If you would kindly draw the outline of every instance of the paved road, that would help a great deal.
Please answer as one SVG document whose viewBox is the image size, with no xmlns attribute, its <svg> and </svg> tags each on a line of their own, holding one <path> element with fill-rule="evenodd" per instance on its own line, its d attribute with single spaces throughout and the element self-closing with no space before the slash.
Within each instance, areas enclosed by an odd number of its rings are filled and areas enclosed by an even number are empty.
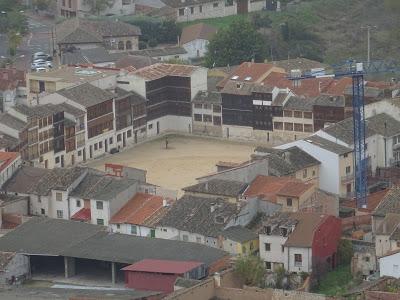
<svg viewBox="0 0 400 300">
<path fill-rule="evenodd" d="M 44 52 L 50 54 L 51 40 L 51 23 L 38 20 L 39 19 L 28 18 L 28 22 L 29 32 L 24 38 L 20 46 L 18 47 L 16 57 L 15 66 L 19 69 L 30 70 L 31 57 L 33 53 L 38 52 Z M 8 57 L 8 43 L 6 35 L 0 35 L 0 58 Z"/>
</svg>

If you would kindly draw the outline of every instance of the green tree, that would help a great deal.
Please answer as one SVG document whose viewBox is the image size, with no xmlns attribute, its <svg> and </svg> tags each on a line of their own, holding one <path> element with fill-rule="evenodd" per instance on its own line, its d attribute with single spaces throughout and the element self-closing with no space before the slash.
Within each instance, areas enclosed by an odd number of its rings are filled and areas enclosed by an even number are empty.
<svg viewBox="0 0 400 300">
<path fill-rule="evenodd" d="M 22 40 L 22 37 L 20 33 L 19 32 L 11 31 L 8 34 L 9 47 L 9 51 L 11 56 L 15 56 L 16 52 L 16 51 Z"/>
<path fill-rule="evenodd" d="M 94 14 L 99 15 L 100 13 L 108 8 L 112 7 L 115 1 L 116 0 L 84 0 L 84 4 L 89 6 L 90 8 L 90 12 Z"/>
<path fill-rule="evenodd" d="M 342 265 L 349 265 L 353 256 L 353 251 L 352 242 L 349 240 L 341 239 L 338 246 L 338 252 L 339 264 Z"/>
<path fill-rule="evenodd" d="M 244 284 L 251 286 L 259 286 L 263 284 L 265 273 L 265 269 L 262 260 L 257 256 L 243 256 L 238 258 L 235 264 L 234 269 L 235 273 L 244 281 Z"/>
<path fill-rule="evenodd" d="M 205 58 L 205 64 L 209 67 L 218 66 L 237 65 L 245 61 L 249 61 L 253 59 L 257 62 L 260 62 L 264 60 L 266 56 L 266 42 L 262 35 L 258 33 L 252 24 L 245 20 L 237 20 L 228 27 L 221 29 L 211 40 L 208 46 L 208 51 Z"/>
</svg>

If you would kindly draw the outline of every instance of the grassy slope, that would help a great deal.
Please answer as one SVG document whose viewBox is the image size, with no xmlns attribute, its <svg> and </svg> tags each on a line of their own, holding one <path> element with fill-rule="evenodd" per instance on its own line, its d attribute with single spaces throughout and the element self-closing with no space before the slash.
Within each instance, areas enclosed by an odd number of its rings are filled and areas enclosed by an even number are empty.
<svg viewBox="0 0 400 300">
<path fill-rule="evenodd" d="M 314 291 L 314 292 L 330 296 L 340 295 L 345 292 L 347 285 L 351 282 L 352 278 L 349 266 L 340 266 L 334 271 L 330 272 L 323 277 L 317 290 Z"/>
</svg>

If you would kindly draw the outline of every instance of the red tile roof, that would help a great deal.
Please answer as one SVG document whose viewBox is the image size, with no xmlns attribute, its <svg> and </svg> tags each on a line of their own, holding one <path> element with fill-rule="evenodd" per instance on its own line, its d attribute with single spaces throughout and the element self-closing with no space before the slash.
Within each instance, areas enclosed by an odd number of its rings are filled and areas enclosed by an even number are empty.
<svg viewBox="0 0 400 300">
<path fill-rule="evenodd" d="M 297 179 L 290 177 L 284 177 L 266 176 L 258 175 L 249 186 L 249 188 L 245 191 L 244 196 L 249 197 L 257 197 L 259 196 L 273 202 L 276 202 L 276 197 L 279 195 L 284 196 L 299 197 L 306 191 L 314 186 L 311 184 L 305 183 Z"/>
<path fill-rule="evenodd" d="M 332 95 L 333 96 L 343 96 L 344 94 L 345 89 L 349 86 L 352 85 L 352 78 L 347 77 L 343 77 L 339 79 L 331 82 L 324 92 L 324 94 Z"/>
<path fill-rule="evenodd" d="M 91 212 L 90 208 L 83 208 L 77 212 L 73 215 L 71 217 L 72 220 L 87 221 L 91 219 Z"/>
<path fill-rule="evenodd" d="M 386 189 L 370 194 L 367 197 L 367 208 L 358 208 L 359 211 L 366 212 L 371 212 L 375 210 L 375 209 L 390 191 L 390 189 Z M 341 202 L 341 206 L 352 208 L 357 208 L 356 200 L 348 200 Z"/>
<path fill-rule="evenodd" d="M 222 89 L 229 80 L 234 76 L 239 76 L 234 80 L 241 81 L 245 81 L 245 78 L 247 78 L 246 82 L 259 82 L 263 80 L 267 74 L 273 70 L 279 74 L 281 74 L 276 71 L 280 70 L 284 74 L 284 69 L 276 67 L 275 65 L 266 63 L 261 63 L 243 62 L 241 65 L 231 72 L 229 73 L 230 74 L 217 84 L 217 87 Z"/>
<path fill-rule="evenodd" d="M 288 79 L 286 73 L 272 72 L 262 81 L 266 85 L 272 86 L 280 88 L 288 88 L 293 91 L 296 95 L 301 96 L 314 97 L 318 96 L 325 91 L 328 86 L 335 80 L 331 78 L 314 78 L 305 80 L 301 80 L 299 86 L 294 86 L 294 81 Z"/>
<path fill-rule="evenodd" d="M 127 271 L 149 272 L 156 273 L 179 274 L 183 274 L 196 268 L 204 263 L 192 261 L 177 261 L 163 260 L 149 259 L 145 259 L 136 263 L 123 268 L 122 270 Z"/>
<path fill-rule="evenodd" d="M 130 224 L 141 225 L 156 212 L 163 207 L 163 198 L 159 196 L 148 194 L 142 193 L 138 193 L 129 201 L 111 218 L 110 223 L 113 224 L 121 224 L 125 223 Z"/>
<path fill-rule="evenodd" d="M 18 158 L 20 154 L 17 152 L 0 152 L 0 172 L 7 168 L 8 166 L 14 162 L 14 160 Z"/>
</svg>

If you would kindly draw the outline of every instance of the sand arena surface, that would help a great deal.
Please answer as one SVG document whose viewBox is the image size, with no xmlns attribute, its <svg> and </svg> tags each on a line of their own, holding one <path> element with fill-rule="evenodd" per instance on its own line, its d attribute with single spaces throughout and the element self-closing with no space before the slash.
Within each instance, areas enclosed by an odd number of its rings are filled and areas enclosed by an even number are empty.
<svg viewBox="0 0 400 300">
<path fill-rule="evenodd" d="M 254 150 L 255 146 L 253 145 L 197 137 L 175 136 L 168 136 L 169 146 L 165 150 L 165 138 L 161 138 L 138 145 L 121 153 L 110 155 L 106 157 L 89 162 L 88 166 L 102 170 L 104 170 L 104 164 L 109 163 L 122 164 L 128 166 L 147 170 L 147 182 L 155 184 L 170 189 L 179 190 L 184 187 L 196 183 L 196 178 L 216 171 L 215 165 L 218 161 L 241 162 L 249 159 Z"/>
</svg>

